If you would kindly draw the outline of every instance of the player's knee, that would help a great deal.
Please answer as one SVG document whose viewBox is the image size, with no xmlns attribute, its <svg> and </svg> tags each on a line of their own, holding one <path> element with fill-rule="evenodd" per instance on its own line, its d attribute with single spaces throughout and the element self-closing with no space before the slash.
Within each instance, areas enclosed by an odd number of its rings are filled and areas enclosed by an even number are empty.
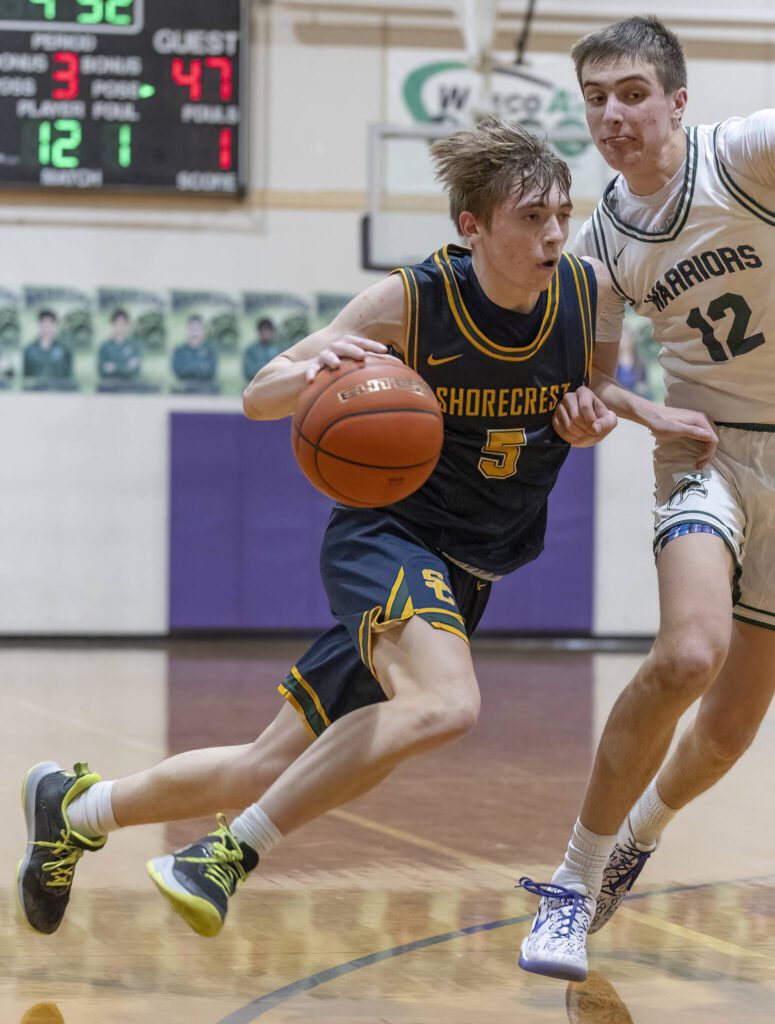
<svg viewBox="0 0 775 1024">
<path fill-rule="evenodd" d="M 480 705 L 478 690 L 473 687 L 464 690 L 448 692 L 440 691 L 423 701 L 418 710 L 417 720 L 418 730 L 425 739 L 441 743 L 452 741 L 465 735 L 474 728 L 478 720 Z"/>
<path fill-rule="evenodd" d="M 665 699 L 688 705 L 705 693 L 722 667 L 726 654 L 726 647 L 706 636 L 687 636 L 674 644 L 656 644 L 650 659 L 650 676 Z"/>
<path fill-rule="evenodd" d="M 759 723 L 747 722 L 727 713 L 720 713 L 709 716 L 704 716 L 697 721 L 695 727 L 697 738 L 713 763 L 733 765 L 750 746 L 756 735 Z"/>
<path fill-rule="evenodd" d="M 446 711 L 447 728 L 451 738 L 461 737 L 473 730 L 478 721 L 480 709 L 480 701 L 478 692 L 472 692 L 461 699 L 457 699 L 450 704 Z"/>
</svg>

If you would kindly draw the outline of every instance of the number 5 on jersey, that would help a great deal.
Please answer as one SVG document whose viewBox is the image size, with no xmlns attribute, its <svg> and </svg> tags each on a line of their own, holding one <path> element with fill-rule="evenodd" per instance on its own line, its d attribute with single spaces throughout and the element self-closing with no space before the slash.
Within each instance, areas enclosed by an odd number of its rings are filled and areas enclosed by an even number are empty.
<svg viewBox="0 0 775 1024">
<path fill-rule="evenodd" d="M 526 443 L 526 437 L 525 430 L 521 428 L 506 430 L 493 429 L 488 430 L 487 443 L 481 450 L 483 455 L 478 464 L 479 471 L 487 478 L 504 479 L 516 475 L 520 450 Z"/>
</svg>

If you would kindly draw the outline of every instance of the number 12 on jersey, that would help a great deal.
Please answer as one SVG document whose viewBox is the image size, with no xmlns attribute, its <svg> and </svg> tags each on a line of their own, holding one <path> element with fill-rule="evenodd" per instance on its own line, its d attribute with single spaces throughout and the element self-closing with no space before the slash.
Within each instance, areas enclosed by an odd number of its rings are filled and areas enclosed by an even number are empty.
<svg viewBox="0 0 775 1024">
<path fill-rule="evenodd" d="M 717 323 L 725 319 L 728 313 L 733 313 L 733 320 L 726 339 L 726 345 L 732 357 L 744 354 L 762 345 L 765 341 L 764 333 L 758 332 L 749 336 L 747 332 L 752 312 L 746 300 L 738 294 L 726 293 L 711 301 L 707 309 L 707 314 L 713 322 Z M 730 358 L 721 342 L 716 336 L 713 325 L 706 319 L 699 308 L 694 307 L 687 318 L 687 325 L 701 332 L 703 342 L 714 362 L 726 361 Z"/>
</svg>

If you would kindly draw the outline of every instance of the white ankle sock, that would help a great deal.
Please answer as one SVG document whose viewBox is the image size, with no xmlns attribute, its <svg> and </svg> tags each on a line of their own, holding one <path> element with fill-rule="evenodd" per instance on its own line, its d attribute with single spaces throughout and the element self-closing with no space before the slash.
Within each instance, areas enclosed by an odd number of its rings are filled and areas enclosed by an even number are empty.
<svg viewBox="0 0 775 1024">
<path fill-rule="evenodd" d="M 239 842 L 244 843 L 254 849 L 262 860 L 276 846 L 281 842 L 283 836 L 258 804 L 253 804 L 232 821 L 230 829 Z"/>
<path fill-rule="evenodd" d="M 636 803 L 629 815 L 630 828 L 637 842 L 644 845 L 653 845 L 659 838 L 666 825 L 672 820 L 677 811 L 667 806 L 660 797 L 655 779 L 650 784 Z"/>
<path fill-rule="evenodd" d="M 602 836 L 587 830 L 577 818 L 562 865 L 556 870 L 551 882 L 560 885 L 596 897 L 601 887 L 604 868 L 616 842 L 616 836 Z"/>
<path fill-rule="evenodd" d="M 100 781 L 92 785 L 72 801 L 67 808 L 66 813 L 72 830 L 88 838 L 98 838 L 120 828 L 113 815 L 112 800 L 113 781 Z"/>
</svg>

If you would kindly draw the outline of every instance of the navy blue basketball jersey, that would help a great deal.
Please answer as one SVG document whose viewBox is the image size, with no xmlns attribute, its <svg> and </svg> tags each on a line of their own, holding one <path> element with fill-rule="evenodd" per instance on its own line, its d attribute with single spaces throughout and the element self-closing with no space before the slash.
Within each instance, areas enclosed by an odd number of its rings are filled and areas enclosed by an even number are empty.
<svg viewBox="0 0 775 1024">
<path fill-rule="evenodd" d="M 563 395 L 587 382 L 592 360 L 597 289 L 593 269 L 572 255 L 564 254 L 549 286 L 533 311 L 525 315 L 497 306 L 484 293 L 474 272 L 469 251 L 449 245 L 417 265 L 396 270 L 403 277 L 408 311 L 404 358 L 432 387 L 445 418 L 444 442 L 440 460 L 429 480 L 415 494 L 389 507 L 391 512 L 408 523 L 425 542 L 457 561 L 500 576 L 534 559 L 543 548 L 549 494 L 570 447 L 552 429 L 551 418 Z"/>
</svg>

